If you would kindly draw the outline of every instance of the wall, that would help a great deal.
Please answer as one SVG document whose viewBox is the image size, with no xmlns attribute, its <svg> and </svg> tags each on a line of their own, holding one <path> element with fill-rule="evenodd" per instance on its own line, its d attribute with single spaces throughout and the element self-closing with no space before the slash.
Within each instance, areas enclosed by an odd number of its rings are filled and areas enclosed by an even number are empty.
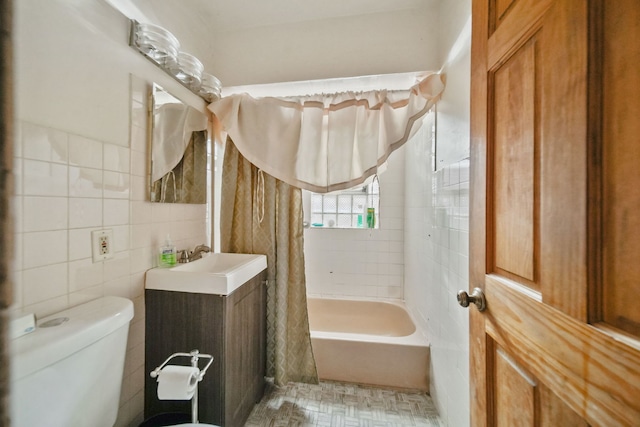
<svg viewBox="0 0 640 427">
<path fill-rule="evenodd" d="M 403 281 L 404 259 L 403 253 L 404 199 L 404 147 L 389 156 L 387 170 L 379 175 L 380 195 L 379 229 L 345 229 L 311 228 L 304 230 L 305 268 L 308 294 L 316 296 L 370 298 L 403 298 Z"/>
<path fill-rule="evenodd" d="M 135 315 L 130 328 L 118 426 L 136 425 L 142 420 L 144 364 L 144 273 L 154 266 L 157 248 L 169 231 L 178 247 L 192 247 L 199 243 L 208 242 L 206 205 L 151 204 L 147 201 L 146 88 L 153 80 L 198 108 L 203 109 L 204 103 L 167 76 L 127 45 L 128 20 L 101 2 L 81 2 L 28 0 L 15 2 L 15 72 L 17 116 L 14 157 L 15 193 L 14 203 L 15 233 L 13 276 L 15 287 L 13 311 L 33 312 L 40 317 L 103 295 L 119 295 L 135 301 Z M 115 259 L 92 263 L 89 232 L 105 228 L 114 230 Z M 144 78 L 131 78 L 131 73 Z"/>
<path fill-rule="evenodd" d="M 215 64 L 210 66 L 226 86 L 372 75 L 432 70 L 437 70 L 441 63 L 437 59 L 437 14 L 427 6 L 422 9 L 370 14 L 353 17 L 347 17 L 221 32 L 211 41 Z"/>
<path fill-rule="evenodd" d="M 407 305 L 430 340 L 431 346 L 431 395 L 438 409 L 442 422 L 448 426 L 465 426 L 469 424 L 468 343 L 468 311 L 458 306 L 456 296 L 458 289 L 468 289 L 468 160 L 464 160 L 445 167 L 436 173 L 424 175 L 423 163 L 429 161 L 427 144 L 417 143 L 406 152 L 411 161 L 406 170 L 408 176 L 407 195 L 405 241 L 405 297 Z"/>
<path fill-rule="evenodd" d="M 431 393 L 444 426 L 469 426 L 469 389 L 468 310 L 457 306 L 456 295 L 459 289 L 468 289 L 469 223 L 469 160 L 469 115 L 470 43 L 469 38 L 470 4 L 468 0 L 443 2 L 441 21 L 444 71 L 447 75 L 447 87 L 438 106 L 437 149 L 447 148 L 446 162 L 439 162 L 439 171 L 433 172 L 431 141 L 422 130 L 406 148 L 405 259 L 405 300 L 431 342 Z"/>
<path fill-rule="evenodd" d="M 141 87 L 154 80 L 192 105 L 203 108 L 202 100 L 192 95 L 127 46 L 128 20 L 102 2 L 20 0 L 15 3 L 15 80 L 17 127 L 14 168 L 15 180 L 15 301 L 12 309 L 34 311 L 40 316 L 103 294 L 125 295 L 135 300 L 136 314 L 131 329 L 118 426 L 135 425 L 141 420 L 144 368 L 142 362 L 144 336 L 143 285 L 144 271 L 153 266 L 156 248 L 168 230 L 180 246 L 191 246 L 206 240 L 206 210 L 197 207 L 145 203 L 145 150 L 142 120 L 139 113 L 145 107 Z M 406 149 L 406 177 L 406 206 L 395 200 L 393 222 L 382 210 L 381 231 L 354 230 L 356 241 L 350 251 L 337 251 L 332 239 L 339 230 L 306 230 L 305 239 L 336 269 L 309 272 L 310 291 L 403 298 L 402 283 L 397 283 L 397 266 L 405 264 L 404 298 L 428 331 L 432 344 L 432 393 L 447 425 L 468 425 L 466 331 L 466 311 L 455 306 L 455 289 L 466 288 L 467 218 L 464 163 L 455 164 L 436 174 L 429 173 L 430 155 L 427 147 L 409 143 Z M 376 26 L 362 25 L 383 37 L 374 44 L 364 30 L 359 44 L 351 42 L 348 27 L 338 36 L 313 40 L 342 49 L 340 57 L 350 62 L 326 62 L 321 67 L 309 65 L 310 45 L 296 42 L 307 28 L 271 29 L 273 37 L 263 37 L 265 29 L 229 34 L 215 42 L 229 47 L 224 58 L 227 85 L 337 77 L 438 68 L 447 59 L 469 15 L 468 0 L 444 1 L 440 15 L 421 16 L 419 24 L 429 31 L 417 37 L 403 39 L 395 61 L 380 53 L 380 44 L 395 50 L 399 40 L 391 36 L 384 20 Z M 464 135 L 465 108 L 460 98 L 468 81 L 468 58 L 463 47 L 461 56 L 455 55 L 443 103 L 451 103 L 446 111 L 459 120 L 441 140 L 457 144 Z M 116 239 L 116 259 L 96 264 L 89 262 L 88 235 L 92 229 L 113 228 Z M 402 192 L 401 177 L 389 191 L 381 174 L 382 191 L 395 197 Z M 442 43 L 447 47 L 439 53 L 435 33 L 443 29 Z M 279 48 L 282 37 L 290 41 L 287 51 Z M 330 290 L 313 288 L 316 283 L 331 286 Z M 458 96 L 449 97 L 456 86 L 462 88 Z M 389 162 L 404 163 L 393 154 Z M 340 261 L 349 253 L 352 263 Z M 355 281 L 347 280 L 348 275 L 358 276 Z M 381 268 L 379 262 L 393 261 Z"/>
<path fill-rule="evenodd" d="M 204 1 L 194 2 L 198 8 L 181 8 L 178 12 L 174 3 L 155 2 L 152 8 L 138 0 L 133 8 L 128 0 L 106 0 L 114 3 L 141 22 L 153 22 L 163 26 L 176 35 L 185 51 L 195 54 L 204 64 L 206 70 L 220 78 L 225 87 L 233 86 L 390 73 L 411 72 L 437 69 L 441 64 L 438 60 L 437 38 L 438 14 L 434 12 L 440 0 L 410 0 L 384 5 L 379 2 L 337 2 L 320 6 L 299 2 L 287 2 L 291 5 L 285 9 L 286 2 L 270 2 L 268 7 L 244 2 L 243 8 L 221 4 L 208 5 Z M 200 13 L 201 8 L 208 9 L 206 13 Z M 361 11 L 366 3 L 366 12 Z"/>
<path fill-rule="evenodd" d="M 122 295 L 135 301 L 136 313 L 131 329 L 118 425 L 136 424 L 141 418 L 143 366 L 144 316 L 143 291 L 144 271 L 153 266 L 156 249 L 168 231 L 180 247 L 187 247 L 208 240 L 206 209 L 179 205 L 154 205 L 146 202 L 146 148 L 144 134 L 142 86 L 154 80 L 192 105 L 203 109 L 203 103 L 126 45 L 129 21 L 103 2 L 83 2 L 22 0 L 16 3 L 15 54 L 15 73 L 17 128 L 14 169 L 16 179 L 14 213 L 16 219 L 14 275 L 15 291 L 14 311 L 31 311 L 42 316 L 100 295 Z M 368 252 L 359 268 L 366 275 L 382 273 L 383 279 L 359 278 L 370 294 L 402 297 L 398 272 L 402 263 L 401 246 L 402 236 L 398 228 L 386 229 L 391 223 L 383 215 L 383 229 L 361 237 L 361 244 L 377 252 Z M 90 262 L 89 231 L 104 228 L 114 229 L 116 258 L 96 264 Z M 270 80 L 281 81 L 290 78 L 311 79 L 319 76 L 304 60 L 294 63 L 295 74 L 278 73 L 281 62 L 269 56 Z M 352 52 L 349 59 L 359 66 L 348 73 L 372 74 L 387 70 Z M 376 265 L 382 259 L 392 259 L 395 267 L 381 268 Z M 339 77 L 329 71 L 337 64 L 327 63 L 322 77 Z M 229 60 L 236 70 L 243 69 L 243 62 Z M 244 43 L 241 33 L 234 40 L 236 46 Z M 394 209 L 400 209 L 401 203 L 396 199 Z M 238 83 L 246 83 L 249 77 L 243 77 Z M 396 212 L 396 222 L 403 213 Z M 131 74 L 141 77 L 131 80 Z"/>
</svg>

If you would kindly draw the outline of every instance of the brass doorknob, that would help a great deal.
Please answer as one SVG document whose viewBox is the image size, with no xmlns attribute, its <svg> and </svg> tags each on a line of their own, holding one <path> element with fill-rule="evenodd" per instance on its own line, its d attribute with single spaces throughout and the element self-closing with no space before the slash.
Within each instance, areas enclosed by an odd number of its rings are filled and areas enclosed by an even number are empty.
<svg viewBox="0 0 640 427">
<path fill-rule="evenodd" d="M 465 290 L 460 290 L 457 295 L 457 300 L 459 305 L 466 308 L 471 304 L 475 304 L 480 312 L 484 311 L 486 308 L 486 300 L 483 292 L 481 288 L 476 287 L 470 296 Z"/>
</svg>

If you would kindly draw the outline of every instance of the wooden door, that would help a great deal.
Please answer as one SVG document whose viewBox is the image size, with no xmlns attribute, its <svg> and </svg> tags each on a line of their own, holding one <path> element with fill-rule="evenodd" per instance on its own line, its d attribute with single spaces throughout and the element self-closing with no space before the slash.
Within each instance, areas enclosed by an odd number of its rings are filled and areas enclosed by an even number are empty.
<svg viewBox="0 0 640 427">
<path fill-rule="evenodd" d="M 483 288 L 488 308 L 482 312 L 471 306 L 470 326 L 472 426 L 640 426 L 640 194 L 640 0 L 473 0 L 472 89 L 472 166 L 470 288 Z"/>
</svg>

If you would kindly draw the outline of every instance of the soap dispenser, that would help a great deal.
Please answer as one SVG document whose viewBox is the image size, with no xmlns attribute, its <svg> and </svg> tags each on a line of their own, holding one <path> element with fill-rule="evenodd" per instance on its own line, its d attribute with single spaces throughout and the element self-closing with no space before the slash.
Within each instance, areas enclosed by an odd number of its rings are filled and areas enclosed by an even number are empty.
<svg viewBox="0 0 640 427">
<path fill-rule="evenodd" d="M 177 253 L 176 246 L 172 242 L 170 236 L 167 234 L 164 246 L 160 247 L 159 262 L 159 266 L 167 268 L 175 266 L 177 262 Z"/>
</svg>

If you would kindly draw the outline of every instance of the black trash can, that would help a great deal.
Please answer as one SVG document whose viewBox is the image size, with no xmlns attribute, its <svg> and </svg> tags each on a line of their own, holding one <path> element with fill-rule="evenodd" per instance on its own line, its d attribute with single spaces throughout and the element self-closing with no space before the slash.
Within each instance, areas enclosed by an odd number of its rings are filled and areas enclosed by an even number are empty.
<svg viewBox="0 0 640 427">
<path fill-rule="evenodd" d="M 149 418 L 139 425 L 139 427 L 162 427 L 191 422 L 191 415 L 184 413 L 163 413 L 155 415 Z"/>
</svg>

